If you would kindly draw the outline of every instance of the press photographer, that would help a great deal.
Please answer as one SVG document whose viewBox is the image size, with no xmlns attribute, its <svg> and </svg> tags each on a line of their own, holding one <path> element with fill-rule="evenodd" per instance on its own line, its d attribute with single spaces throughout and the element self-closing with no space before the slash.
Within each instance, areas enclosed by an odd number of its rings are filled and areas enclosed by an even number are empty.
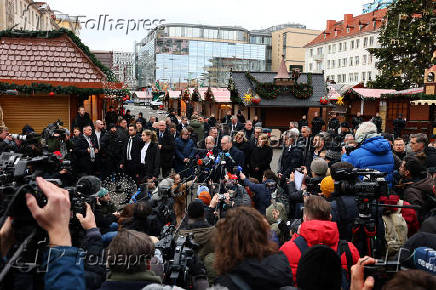
<svg viewBox="0 0 436 290">
<path fill-rule="evenodd" d="M 301 208 L 303 204 L 303 197 L 306 195 L 318 195 L 321 193 L 320 184 L 325 177 L 328 169 L 328 165 L 326 161 L 320 158 L 316 158 L 318 159 L 313 160 L 310 167 L 311 171 L 312 178 L 308 177 L 308 173 L 305 167 L 302 168 L 302 173 L 304 174 L 304 178 L 305 184 L 302 184 L 300 190 L 297 189 L 295 182 L 295 173 L 291 173 L 290 176 L 289 182 L 287 185 L 287 189 L 289 194 L 290 204 L 290 212 L 289 210 L 290 219 L 301 218 L 302 214 L 301 212 Z"/>
</svg>

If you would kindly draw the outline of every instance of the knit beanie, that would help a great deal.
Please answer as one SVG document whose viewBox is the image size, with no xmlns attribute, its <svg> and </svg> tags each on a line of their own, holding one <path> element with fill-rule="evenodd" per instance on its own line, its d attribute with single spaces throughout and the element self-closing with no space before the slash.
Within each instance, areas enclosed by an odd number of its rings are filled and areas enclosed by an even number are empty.
<svg viewBox="0 0 436 290">
<path fill-rule="evenodd" d="M 320 188 L 323 194 L 326 198 L 329 198 L 334 191 L 334 182 L 331 176 L 327 176 L 321 181 Z"/>
<path fill-rule="evenodd" d="M 211 197 L 209 193 L 209 190 L 207 186 L 199 186 L 197 192 L 197 198 L 203 201 L 204 204 L 209 205 L 210 201 L 211 201 Z"/>
<path fill-rule="evenodd" d="M 108 190 L 105 188 L 101 187 L 99 191 L 97 192 L 97 196 L 99 197 L 103 197 L 108 194 Z"/>
<path fill-rule="evenodd" d="M 317 158 L 312 161 L 310 168 L 312 172 L 318 174 L 316 175 L 321 175 L 321 176 L 326 174 L 328 168 L 328 164 L 324 159 L 320 158 Z"/>
<path fill-rule="evenodd" d="M 187 212 L 188 213 L 188 217 L 192 219 L 198 219 L 204 217 L 204 203 L 199 199 L 195 199 L 189 204 Z"/>
<path fill-rule="evenodd" d="M 342 276 L 341 263 L 340 259 L 337 253 L 330 248 L 324 245 L 317 245 L 308 249 L 302 256 L 298 264 L 296 276 L 296 280 L 299 288 L 306 290 L 317 290 L 321 289 L 326 290 L 336 290 L 341 289 L 341 280 Z"/>
</svg>

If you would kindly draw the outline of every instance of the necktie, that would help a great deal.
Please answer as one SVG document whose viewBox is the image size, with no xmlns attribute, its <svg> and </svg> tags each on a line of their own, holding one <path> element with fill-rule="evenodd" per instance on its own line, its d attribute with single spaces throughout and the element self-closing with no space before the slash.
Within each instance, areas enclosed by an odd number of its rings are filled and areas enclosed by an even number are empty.
<svg viewBox="0 0 436 290">
<path fill-rule="evenodd" d="M 132 143 L 132 139 L 130 136 L 127 148 L 127 159 L 130 160 L 131 160 L 131 151 Z"/>
</svg>

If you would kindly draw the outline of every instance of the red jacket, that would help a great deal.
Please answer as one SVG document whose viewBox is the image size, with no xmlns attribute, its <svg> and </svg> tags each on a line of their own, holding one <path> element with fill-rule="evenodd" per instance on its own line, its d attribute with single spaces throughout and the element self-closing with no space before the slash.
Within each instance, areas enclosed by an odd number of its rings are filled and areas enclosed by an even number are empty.
<svg viewBox="0 0 436 290">
<path fill-rule="evenodd" d="M 300 235 L 303 236 L 307 243 L 308 247 L 321 244 L 331 247 L 336 253 L 339 241 L 339 232 L 335 222 L 318 220 L 310 220 L 302 223 L 300 230 Z M 296 274 L 299 261 L 301 257 L 300 251 L 294 241 L 299 235 L 294 235 L 291 240 L 285 243 L 280 249 L 287 257 L 291 267 L 294 281 L 296 283 Z M 353 265 L 359 261 L 359 253 L 356 247 L 350 242 L 348 244 L 353 260 Z M 347 269 L 347 262 L 345 253 L 342 252 L 341 259 L 342 268 Z"/>
</svg>

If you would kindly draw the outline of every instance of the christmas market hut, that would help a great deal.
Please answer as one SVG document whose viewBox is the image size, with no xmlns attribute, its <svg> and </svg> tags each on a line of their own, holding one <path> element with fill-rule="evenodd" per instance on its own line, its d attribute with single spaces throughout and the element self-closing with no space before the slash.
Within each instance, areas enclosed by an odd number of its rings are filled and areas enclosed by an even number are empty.
<svg viewBox="0 0 436 290">
<path fill-rule="evenodd" d="M 4 122 L 11 132 L 19 132 L 27 124 L 34 128 L 36 132 L 40 132 L 49 124 L 59 119 L 64 122 L 64 127 L 70 127 L 80 105 L 84 105 L 92 120 L 102 119 L 107 96 L 112 99 L 125 97 L 128 91 L 122 88 L 122 84 L 117 83 L 111 71 L 101 64 L 90 51 L 88 47 L 83 44 L 78 37 L 68 30 L 61 29 L 57 31 L 0 31 L 0 104 L 3 110 Z"/>
<path fill-rule="evenodd" d="M 281 129 L 285 129 L 289 127 L 289 121 L 299 121 L 303 115 L 307 115 L 309 124 L 316 110 L 327 122 L 327 109 L 330 105 L 327 96 L 326 86 L 323 74 L 300 73 L 298 69 L 289 74 L 283 59 L 278 72 L 262 72 L 232 71 L 229 82 L 229 88 L 233 105 L 245 108 L 245 118 L 252 119 L 256 114 L 262 121 L 264 127 Z"/>
</svg>

